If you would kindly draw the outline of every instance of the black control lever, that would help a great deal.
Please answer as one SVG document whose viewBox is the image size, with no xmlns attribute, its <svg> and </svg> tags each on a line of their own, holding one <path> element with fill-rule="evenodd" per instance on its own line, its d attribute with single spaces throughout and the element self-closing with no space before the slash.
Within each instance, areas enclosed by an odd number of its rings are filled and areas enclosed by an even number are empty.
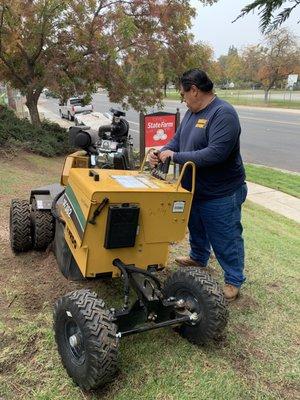
<svg viewBox="0 0 300 400">
<path fill-rule="evenodd" d="M 166 162 L 159 161 L 156 167 L 153 168 L 151 172 L 151 175 L 158 179 L 162 180 L 166 180 L 168 173 L 171 160 L 171 157 L 167 157 L 165 161 Z M 159 152 L 155 150 L 154 154 L 158 156 Z"/>
</svg>

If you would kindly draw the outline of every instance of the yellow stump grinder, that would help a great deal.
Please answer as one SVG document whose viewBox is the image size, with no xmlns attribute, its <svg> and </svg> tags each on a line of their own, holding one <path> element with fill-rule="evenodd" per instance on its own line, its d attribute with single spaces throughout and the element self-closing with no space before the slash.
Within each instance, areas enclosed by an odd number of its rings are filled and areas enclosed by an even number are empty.
<svg viewBox="0 0 300 400">
<path fill-rule="evenodd" d="M 73 381 L 85 390 L 94 389 L 112 380 L 116 372 L 119 341 L 126 336 L 167 326 L 175 326 L 182 337 L 197 345 L 204 344 L 220 335 L 226 326 L 228 313 L 222 291 L 212 277 L 200 268 L 180 268 L 171 274 L 163 285 L 158 277 L 167 262 L 169 244 L 183 239 L 186 233 L 195 182 L 195 165 L 187 162 L 183 167 L 179 177 L 175 182 L 166 179 L 168 164 L 160 164 L 152 171 L 145 171 L 145 159 L 140 170 L 128 170 L 116 143 L 113 165 L 122 167 L 118 169 L 101 168 L 97 163 L 97 148 L 103 148 L 103 140 L 114 141 L 110 137 L 102 138 L 105 128 L 101 127 L 101 136 L 80 127 L 74 127 L 69 130 L 72 143 L 83 149 L 66 157 L 60 184 L 47 186 L 31 191 L 29 201 L 12 199 L 10 217 L 10 237 L 12 250 L 17 253 L 32 249 L 43 250 L 52 244 L 59 268 L 67 279 L 75 280 L 123 278 L 124 296 L 123 304 L 119 309 L 107 307 L 104 302 L 95 292 L 85 289 L 76 290 L 58 299 L 54 307 L 54 329 L 58 350 L 65 368 Z M 122 114 L 118 114 L 113 124 L 105 129 L 111 134 L 117 134 L 119 128 L 124 129 Z M 180 185 L 185 173 L 191 174 L 193 188 L 189 192 Z"/>
</svg>

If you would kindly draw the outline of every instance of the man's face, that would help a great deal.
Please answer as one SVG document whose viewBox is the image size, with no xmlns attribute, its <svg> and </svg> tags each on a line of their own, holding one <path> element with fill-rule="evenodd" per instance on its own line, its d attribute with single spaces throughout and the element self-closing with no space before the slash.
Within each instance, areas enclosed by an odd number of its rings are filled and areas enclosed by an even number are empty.
<svg viewBox="0 0 300 400">
<path fill-rule="evenodd" d="M 185 102 L 187 107 L 193 112 L 197 112 L 199 108 L 199 104 L 201 104 L 202 100 L 202 92 L 194 85 L 192 85 L 190 89 L 186 92 L 182 86 L 180 86 L 180 93 L 182 101 L 183 102 Z"/>
</svg>

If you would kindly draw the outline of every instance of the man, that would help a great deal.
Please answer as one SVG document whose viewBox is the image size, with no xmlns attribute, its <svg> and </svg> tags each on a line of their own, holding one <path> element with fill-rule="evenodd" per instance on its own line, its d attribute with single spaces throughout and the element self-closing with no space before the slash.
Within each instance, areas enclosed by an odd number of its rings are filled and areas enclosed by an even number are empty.
<svg viewBox="0 0 300 400">
<path fill-rule="evenodd" d="M 212 248 L 219 263 L 223 269 L 225 282 L 224 289 L 224 294 L 228 301 L 232 301 L 237 298 L 241 286 L 245 280 L 244 271 L 244 244 L 242 236 L 241 213 L 241 205 L 246 200 L 247 188 L 245 181 L 245 173 L 240 153 L 240 144 L 239 139 L 241 131 L 238 115 L 232 106 L 214 95 L 212 82 L 204 71 L 197 69 L 193 69 L 184 73 L 180 79 L 180 93 L 188 109 L 173 139 L 162 150 L 157 156 L 154 152 L 150 154 L 150 166 L 155 166 L 160 160 L 164 162 L 168 156 L 176 163 L 183 164 L 188 161 L 194 162 L 196 166 L 196 186 L 189 221 L 190 256 L 177 258 L 176 262 L 182 266 L 197 266 L 206 268 Z M 191 172 L 187 171 L 182 182 L 183 188 L 190 189 L 191 185 Z"/>
</svg>

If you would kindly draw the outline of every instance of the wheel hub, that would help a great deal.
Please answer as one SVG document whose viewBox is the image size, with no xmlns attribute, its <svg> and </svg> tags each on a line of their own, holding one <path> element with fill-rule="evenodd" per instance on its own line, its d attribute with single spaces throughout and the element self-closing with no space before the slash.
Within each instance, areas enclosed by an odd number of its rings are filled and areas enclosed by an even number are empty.
<svg viewBox="0 0 300 400">
<path fill-rule="evenodd" d="M 67 322 L 65 326 L 65 340 L 68 345 L 69 345 L 69 349 L 71 353 L 74 358 L 76 363 L 81 364 L 84 362 L 85 356 L 85 352 L 84 343 L 81 331 L 79 327 L 73 319 L 72 319 L 68 321 Z"/>
<path fill-rule="evenodd" d="M 80 346 L 81 343 L 80 338 L 78 334 L 74 334 L 69 337 L 69 343 L 72 348 L 76 348 L 76 347 Z"/>
<path fill-rule="evenodd" d="M 177 301 L 177 306 L 180 310 L 180 308 L 185 308 L 185 309 L 190 315 L 190 321 L 189 323 L 193 325 L 197 324 L 201 319 L 202 317 L 202 307 L 199 303 L 194 295 L 189 291 L 185 290 L 181 290 L 176 294 L 177 295 L 176 297 L 180 299 L 178 300 Z"/>
</svg>

